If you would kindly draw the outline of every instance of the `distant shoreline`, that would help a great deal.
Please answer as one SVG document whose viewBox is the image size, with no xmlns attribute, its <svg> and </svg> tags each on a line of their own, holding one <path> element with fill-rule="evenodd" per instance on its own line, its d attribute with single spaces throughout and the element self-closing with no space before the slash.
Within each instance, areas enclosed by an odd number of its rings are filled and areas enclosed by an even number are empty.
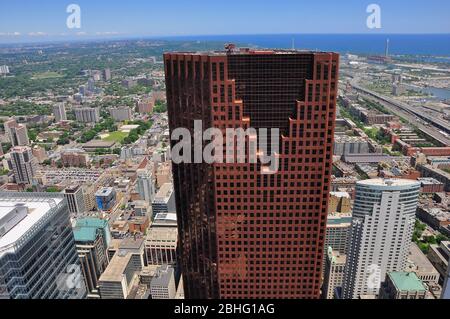
<svg viewBox="0 0 450 319">
<path fill-rule="evenodd" d="M 269 48 L 289 48 L 318 50 L 335 51 L 342 53 L 369 54 L 379 55 L 384 54 L 386 40 L 390 39 L 390 53 L 394 55 L 414 55 L 433 56 L 446 58 L 450 57 L 450 34 L 378 34 L 266 34 L 244 35 L 216 35 L 150 36 L 122 36 L 101 38 L 88 36 L 84 37 L 65 39 L 49 39 L 45 41 L 36 39 L 32 41 L 10 42 L 0 42 L 0 48 L 8 48 L 45 45 L 116 42 L 125 41 L 171 41 L 229 42 L 250 46 Z"/>
</svg>

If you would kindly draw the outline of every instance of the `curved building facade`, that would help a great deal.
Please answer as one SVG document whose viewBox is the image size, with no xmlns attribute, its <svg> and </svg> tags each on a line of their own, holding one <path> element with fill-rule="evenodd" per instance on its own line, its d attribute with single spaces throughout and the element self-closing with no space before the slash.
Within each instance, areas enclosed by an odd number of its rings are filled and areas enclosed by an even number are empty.
<svg viewBox="0 0 450 319">
<path fill-rule="evenodd" d="M 371 179 L 358 182 L 356 186 L 356 195 L 353 212 L 353 216 L 343 288 L 343 299 L 355 299 L 365 295 L 374 295 L 378 294 L 381 282 L 386 276 L 386 272 L 400 271 L 405 268 L 414 229 L 416 211 L 420 189 L 420 182 L 408 180 Z"/>
</svg>

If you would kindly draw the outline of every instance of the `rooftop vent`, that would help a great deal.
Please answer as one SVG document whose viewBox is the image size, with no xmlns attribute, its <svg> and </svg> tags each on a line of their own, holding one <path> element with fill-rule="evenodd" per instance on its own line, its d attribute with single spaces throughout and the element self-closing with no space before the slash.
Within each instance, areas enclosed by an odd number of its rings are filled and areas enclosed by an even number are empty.
<svg viewBox="0 0 450 319">
<path fill-rule="evenodd" d="M 22 220 L 27 216 L 28 212 L 28 208 L 23 204 L 18 204 L 14 206 L 0 206 L 0 237 L 2 237 L 18 224 Z"/>
</svg>

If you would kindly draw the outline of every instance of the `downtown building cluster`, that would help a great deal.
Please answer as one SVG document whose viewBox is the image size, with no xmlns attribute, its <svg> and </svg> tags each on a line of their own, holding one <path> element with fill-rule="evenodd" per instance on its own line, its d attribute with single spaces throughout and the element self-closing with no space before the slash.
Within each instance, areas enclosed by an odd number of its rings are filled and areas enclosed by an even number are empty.
<svg viewBox="0 0 450 319">
<path fill-rule="evenodd" d="M 12 172 L 3 178 L 0 193 L 0 298 L 175 299 L 250 298 L 333 299 L 416 299 L 448 297 L 448 276 L 449 242 L 444 240 L 431 245 L 426 256 L 413 240 L 417 234 L 416 212 L 420 219 L 440 231 L 447 229 L 445 169 L 449 159 L 421 154 L 398 156 L 384 154 L 382 146 L 351 120 L 338 117 L 340 55 L 335 53 L 288 50 L 265 50 L 239 49 L 229 46 L 226 51 L 167 53 L 163 56 L 166 94 L 161 79 L 134 83 L 124 79 L 123 86 L 154 85 L 152 94 L 135 99 L 136 110 L 129 106 L 109 107 L 108 112 L 79 103 L 73 106 L 62 102 L 53 106 L 52 128 L 36 137 L 46 144 L 64 137 L 57 131 L 78 123 L 90 130 L 104 124 L 104 116 L 115 126 L 100 131 L 94 139 L 75 143 L 50 151 L 30 140 L 26 126 L 11 118 L 6 121 L 4 140 L 12 144 L 3 164 Z M 225 136 L 226 129 L 276 129 L 280 134 L 258 144 L 257 155 L 271 155 L 276 159 L 274 167 L 262 161 L 251 162 L 249 148 L 243 152 L 244 162 L 184 163 L 172 162 L 172 150 L 179 141 L 169 138 L 176 129 L 185 128 L 195 137 L 195 121 L 202 121 L 203 129 L 216 128 Z M 111 80 L 111 72 L 91 72 L 87 87 L 82 86 L 74 99 L 83 101 L 104 94 L 94 83 Z M 399 129 L 394 116 L 380 116 L 367 122 L 387 126 L 382 131 L 394 140 L 414 138 L 411 132 Z M 140 130 L 141 122 L 152 122 L 134 141 L 123 145 L 112 137 L 128 136 Z M 167 99 L 168 114 L 148 114 Z M 28 247 L 53 258 L 47 259 L 25 253 Z M 249 134 L 245 138 L 245 147 L 260 137 Z"/>
</svg>

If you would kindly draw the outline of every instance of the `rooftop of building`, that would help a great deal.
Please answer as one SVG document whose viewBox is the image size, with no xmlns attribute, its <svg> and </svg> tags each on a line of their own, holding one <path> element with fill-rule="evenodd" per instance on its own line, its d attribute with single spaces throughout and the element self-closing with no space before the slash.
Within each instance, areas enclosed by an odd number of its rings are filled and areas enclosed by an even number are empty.
<svg viewBox="0 0 450 319">
<path fill-rule="evenodd" d="M 175 222 L 177 221 L 177 217 L 176 213 L 157 213 L 154 218 L 154 222 L 163 222 L 161 223 L 168 222 Z"/>
<path fill-rule="evenodd" d="M 346 254 L 341 254 L 340 252 L 333 250 L 331 246 L 327 248 L 329 249 L 328 250 L 327 254 L 329 261 L 330 259 L 333 264 L 339 264 L 344 265 L 346 262 Z"/>
<path fill-rule="evenodd" d="M 450 242 L 448 241 L 442 241 L 440 245 L 436 244 L 431 244 L 430 247 L 430 253 L 432 253 L 436 255 L 444 265 L 448 265 L 448 263 L 450 256 Z"/>
<path fill-rule="evenodd" d="M 424 285 L 414 272 L 392 272 L 388 274 L 392 282 L 399 292 L 400 291 L 426 291 L 426 289 Z"/>
<path fill-rule="evenodd" d="M 409 262 L 411 266 L 415 266 L 417 271 L 421 272 L 434 273 L 438 273 L 434 266 L 432 264 L 426 256 L 414 242 L 411 246 L 408 258 L 408 262 Z"/>
<path fill-rule="evenodd" d="M 421 212 L 425 212 L 424 211 L 431 216 L 442 222 L 445 222 L 450 221 L 450 211 L 448 211 L 440 207 L 422 207 L 421 205 Z"/>
<path fill-rule="evenodd" d="M 377 178 L 375 179 L 369 179 L 357 182 L 357 185 L 371 186 L 376 187 L 380 187 L 388 189 L 393 188 L 402 188 L 409 187 L 420 186 L 420 183 L 416 181 L 412 180 L 404 179 L 389 179 Z"/>
<path fill-rule="evenodd" d="M 119 248 L 120 244 L 122 240 L 122 239 L 113 238 L 113 240 L 112 238 L 109 244 L 108 249 L 109 250 L 117 251 Z"/>
<path fill-rule="evenodd" d="M 270 49 L 260 49 L 242 48 L 238 48 L 234 47 L 229 50 L 215 51 L 176 52 L 169 52 L 165 54 L 178 55 L 189 55 L 212 56 L 217 56 L 240 55 L 300 55 L 321 54 L 335 53 L 333 52 L 316 51 L 306 50 Z"/>
<path fill-rule="evenodd" d="M 0 228 L 11 222 L 9 215 L 12 210 L 18 205 L 27 207 L 28 211 L 25 217 L 21 219 L 14 225 L 9 224 L 9 230 L 4 235 L 0 237 L 0 254 L 6 252 L 11 249 L 13 249 L 14 244 L 24 237 L 28 236 L 35 225 L 45 218 L 48 213 L 63 201 L 63 195 L 43 193 L 17 193 L 7 192 L 5 193 L 0 193 Z"/>
<path fill-rule="evenodd" d="M 429 160 L 433 160 L 440 161 L 438 160 L 445 161 L 450 161 L 450 156 L 427 156 L 427 159 Z"/>
<path fill-rule="evenodd" d="M 171 266 L 167 265 L 163 265 L 157 269 L 154 276 L 151 281 L 151 286 L 157 286 L 168 287 L 169 284 L 174 275 L 174 270 Z"/>
<path fill-rule="evenodd" d="M 118 106 L 110 108 L 108 109 L 111 110 L 130 110 L 132 109 L 128 106 L 124 105 L 120 106 Z"/>
<path fill-rule="evenodd" d="M 75 228 L 73 229 L 74 237 L 76 242 L 84 242 L 82 243 L 90 242 L 94 242 L 97 236 L 97 228 L 83 227 L 78 227 L 80 228 Z"/>
<path fill-rule="evenodd" d="M 357 142 L 361 143 L 364 142 L 368 143 L 368 139 L 364 137 L 360 136 L 339 135 L 336 135 L 335 138 L 335 142 L 338 143 L 348 143 L 353 142 L 353 143 Z"/>
<path fill-rule="evenodd" d="M 164 184 L 163 184 L 157 193 L 155 197 L 155 199 L 165 199 L 171 196 L 171 195 L 173 191 L 173 184 L 171 183 L 166 183 Z"/>
<path fill-rule="evenodd" d="M 117 143 L 114 141 L 94 140 L 93 140 L 83 144 L 83 148 L 105 148 L 110 148 L 112 147 Z"/>
<path fill-rule="evenodd" d="M 95 240 L 97 235 L 97 230 L 102 229 L 108 226 L 108 221 L 97 218 L 85 218 L 77 220 L 76 225 L 73 230 L 75 239 L 75 241 L 80 242 L 91 242 Z"/>
<path fill-rule="evenodd" d="M 392 159 L 393 159 L 393 157 L 389 155 L 372 153 L 370 154 L 344 154 L 343 159 L 345 162 L 350 163 L 378 163 L 382 161 L 388 161 Z"/>
<path fill-rule="evenodd" d="M 78 153 L 84 154 L 82 155 L 86 154 L 86 151 L 82 149 L 76 148 L 66 148 L 62 150 L 61 149 L 61 154 L 75 153 L 79 154 Z"/>
<path fill-rule="evenodd" d="M 423 164 L 425 165 L 418 165 L 419 167 L 423 167 L 429 170 L 430 171 L 437 173 L 439 175 L 443 176 L 448 179 L 450 179 L 450 173 L 448 173 L 445 171 L 441 169 L 428 164 Z"/>
<path fill-rule="evenodd" d="M 161 265 L 148 265 L 143 267 L 140 274 L 142 275 L 140 276 L 148 276 L 153 277 L 155 274 L 157 270 L 160 266 Z"/>
<path fill-rule="evenodd" d="M 11 154 L 12 153 L 22 153 L 30 151 L 31 153 L 32 149 L 28 146 L 15 146 L 10 149 Z"/>
<path fill-rule="evenodd" d="M 147 223 L 149 218 L 148 216 L 132 216 L 128 219 L 128 223 L 129 222 L 136 225 L 143 225 Z"/>
<path fill-rule="evenodd" d="M 151 227 L 148 232 L 146 236 L 146 244 L 157 243 L 173 243 L 176 247 L 176 243 L 178 238 L 178 231 L 177 227 Z"/>
<path fill-rule="evenodd" d="M 330 192 L 330 196 L 333 196 L 341 198 L 346 198 L 350 199 L 351 198 L 349 193 L 347 192 Z"/>
<path fill-rule="evenodd" d="M 131 203 L 131 205 L 132 207 L 137 208 L 145 208 L 149 207 L 149 203 L 147 201 L 143 200 L 136 200 Z"/>
<path fill-rule="evenodd" d="M 123 279 L 123 274 L 124 274 L 132 256 L 133 255 L 129 253 L 125 253 L 121 254 L 120 253 L 116 253 L 101 276 L 99 281 L 114 282 L 121 282 Z"/>
<path fill-rule="evenodd" d="M 64 193 L 73 194 L 71 193 L 75 193 L 82 187 L 78 184 L 73 184 L 68 186 L 64 189 Z"/>
<path fill-rule="evenodd" d="M 109 196 L 112 192 L 113 194 L 114 188 L 110 187 L 109 187 L 104 187 L 100 189 L 95 193 L 95 196 Z"/>
<path fill-rule="evenodd" d="M 428 177 L 424 177 L 422 178 L 418 178 L 418 181 L 421 182 L 422 185 L 442 185 L 444 184 L 434 178 Z"/>
<path fill-rule="evenodd" d="M 352 218 L 351 214 L 329 214 L 327 220 L 327 226 L 348 226 L 351 224 Z"/>
<path fill-rule="evenodd" d="M 120 250 L 133 250 L 140 249 L 142 246 L 143 248 L 144 239 L 145 238 L 143 238 L 128 237 L 121 240 L 118 247 L 119 247 Z"/>
</svg>

